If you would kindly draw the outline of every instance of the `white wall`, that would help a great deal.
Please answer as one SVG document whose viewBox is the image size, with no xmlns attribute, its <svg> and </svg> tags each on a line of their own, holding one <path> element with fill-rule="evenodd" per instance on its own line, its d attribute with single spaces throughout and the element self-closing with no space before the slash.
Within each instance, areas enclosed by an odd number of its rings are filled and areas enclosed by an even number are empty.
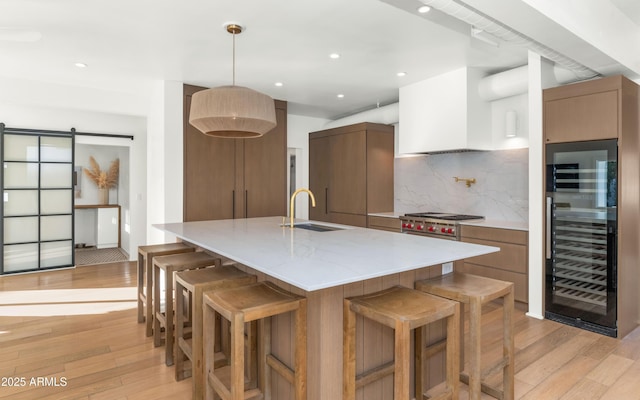
<svg viewBox="0 0 640 400">
<path fill-rule="evenodd" d="M 175 237 L 167 234 L 153 227 L 152 224 L 179 222 L 183 220 L 183 116 L 183 82 L 169 81 L 157 81 L 153 87 L 148 122 L 147 172 L 148 176 L 147 199 L 147 223 L 146 227 L 147 237 L 147 244 L 155 244 L 175 241 Z"/>
</svg>

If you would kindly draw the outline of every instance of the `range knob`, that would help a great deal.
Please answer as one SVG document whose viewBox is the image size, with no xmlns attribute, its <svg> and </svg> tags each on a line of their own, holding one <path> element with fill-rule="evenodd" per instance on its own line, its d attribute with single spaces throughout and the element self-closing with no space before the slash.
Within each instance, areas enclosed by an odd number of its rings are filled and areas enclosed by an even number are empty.
<svg viewBox="0 0 640 400">
<path fill-rule="evenodd" d="M 414 227 L 414 225 L 410 223 L 409 223 L 407 227 L 409 228 L 407 229 L 413 229 Z"/>
<path fill-rule="evenodd" d="M 429 232 L 433 232 L 435 231 L 435 227 L 433 226 L 431 226 L 428 228 Z"/>
<path fill-rule="evenodd" d="M 406 225 L 408 224 L 403 222 L 402 224 L 402 228 L 407 228 L 408 225 Z"/>
<path fill-rule="evenodd" d="M 423 226 L 421 225 L 417 225 L 416 229 L 421 231 L 422 229 L 423 231 Z"/>
<path fill-rule="evenodd" d="M 454 233 L 454 229 L 452 228 L 448 228 L 447 233 L 452 234 Z"/>
<path fill-rule="evenodd" d="M 441 231 L 442 233 L 446 233 L 447 229 L 443 227 L 442 226 Z"/>
</svg>

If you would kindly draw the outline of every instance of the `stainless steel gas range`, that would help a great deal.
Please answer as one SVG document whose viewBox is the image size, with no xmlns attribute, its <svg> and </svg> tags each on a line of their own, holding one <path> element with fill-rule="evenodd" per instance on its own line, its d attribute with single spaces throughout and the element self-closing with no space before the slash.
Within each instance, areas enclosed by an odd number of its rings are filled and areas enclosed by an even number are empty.
<svg viewBox="0 0 640 400">
<path fill-rule="evenodd" d="M 465 221 L 484 220 L 484 217 L 472 215 L 444 213 L 438 212 L 423 212 L 419 213 L 408 213 L 400 217 L 402 224 L 402 232 L 407 233 L 446 239 L 453 240 L 460 240 L 460 222 Z"/>
</svg>

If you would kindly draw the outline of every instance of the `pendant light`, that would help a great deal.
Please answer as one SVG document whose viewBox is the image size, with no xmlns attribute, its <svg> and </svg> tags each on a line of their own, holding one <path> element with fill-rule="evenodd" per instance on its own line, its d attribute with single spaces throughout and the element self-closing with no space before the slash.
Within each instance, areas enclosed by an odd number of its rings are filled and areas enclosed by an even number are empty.
<svg viewBox="0 0 640 400">
<path fill-rule="evenodd" d="M 272 129 L 277 125 L 276 121 L 274 100 L 267 95 L 245 87 L 235 85 L 235 35 L 242 33 L 242 27 L 234 23 L 230 23 L 224 26 L 233 37 L 233 84 L 229 86 L 223 86 L 200 91 L 192 94 L 189 123 L 205 134 L 213 137 L 230 138 L 247 138 L 260 137 Z"/>
</svg>

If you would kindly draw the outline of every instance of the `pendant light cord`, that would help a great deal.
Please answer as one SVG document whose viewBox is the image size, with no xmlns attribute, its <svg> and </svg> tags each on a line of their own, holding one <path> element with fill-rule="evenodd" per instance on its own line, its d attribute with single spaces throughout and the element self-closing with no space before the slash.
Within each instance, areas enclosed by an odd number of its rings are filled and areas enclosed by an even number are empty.
<svg viewBox="0 0 640 400">
<path fill-rule="evenodd" d="M 233 41 L 232 60 L 232 67 L 233 71 L 232 76 L 232 85 L 235 86 L 235 39 L 236 35 L 235 31 L 234 30 L 232 34 L 233 38 Z"/>
</svg>

